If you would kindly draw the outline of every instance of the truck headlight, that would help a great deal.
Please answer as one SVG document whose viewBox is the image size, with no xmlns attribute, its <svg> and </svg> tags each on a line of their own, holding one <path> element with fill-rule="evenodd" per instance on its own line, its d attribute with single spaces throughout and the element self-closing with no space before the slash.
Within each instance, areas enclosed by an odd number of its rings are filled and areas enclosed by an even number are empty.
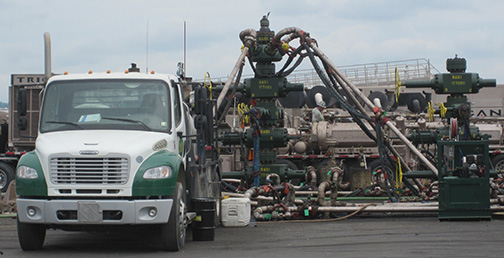
<svg viewBox="0 0 504 258">
<path fill-rule="evenodd" d="M 169 178 L 173 175 L 173 171 L 171 167 L 169 166 L 161 166 L 159 167 L 151 168 L 145 171 L 143 177 L 145 179 L 162 179 Z"/>
<path fill-rule="evenodd" d="M 36 170 L 32 168 L 25 166 L 19 166 L 17 169 L 17 176 L 18 178 L 29 179 L 34 179 L 38 178 L 38 174 Z"/>
</svg>

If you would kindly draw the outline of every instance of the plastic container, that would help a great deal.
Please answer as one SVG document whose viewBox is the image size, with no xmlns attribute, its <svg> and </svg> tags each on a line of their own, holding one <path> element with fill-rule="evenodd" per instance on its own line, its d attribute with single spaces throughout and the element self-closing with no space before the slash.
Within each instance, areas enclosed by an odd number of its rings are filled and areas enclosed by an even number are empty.
<svg viewBox="0 0 504 258">
<path fill-rule="evenodd" d="M 250 199 L 246 198 L 229 198 L 221 200 L 221 222 L 224 227 L 242 227 L 247 226 L 250 222 L 251 210 Z"/>
</svg>

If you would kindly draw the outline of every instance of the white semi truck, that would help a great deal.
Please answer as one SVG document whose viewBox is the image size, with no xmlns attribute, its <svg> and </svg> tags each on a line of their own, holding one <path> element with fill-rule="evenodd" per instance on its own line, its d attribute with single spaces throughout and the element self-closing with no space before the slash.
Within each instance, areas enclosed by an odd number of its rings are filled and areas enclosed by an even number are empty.
<svg viewBox="0 0 504 258">
<path fill-rule="evenodd" d="M 19 242 L 23 250 L 36 250 L 43 246 L 46 230 L 50 228 L 69 230 L 113 230 L 116 226 L 135 225 L 158 225 L 159 240 L 164 250 L 177 251 L 184 247 L 187 225 L 196 214 L 192 208 L 191 200 L 214 197 L 219 196 L 218 162 L 215 155 L 205 155 L 212 150 L 210 140 L 201 138 L 203 134 L 196 132 L 189 107 L 183 100 L 183 90 L 178 78 L 172 75 L 139 73 L 139 68 L 133 67 L 123 73 L 107 73 L 68 74 L 48 76 L 42 95 L 39 127 L 34 150 L 23 155 L 17 164 L 16 179 Z M 206 111 L 210 110 L 201 103 L 197 103 L 197 128 L 207 128 Z M 20 98 L 22 108 L 26 99 Z M 202 150 L 196 154 L 196 148 Z"/>
</svg>

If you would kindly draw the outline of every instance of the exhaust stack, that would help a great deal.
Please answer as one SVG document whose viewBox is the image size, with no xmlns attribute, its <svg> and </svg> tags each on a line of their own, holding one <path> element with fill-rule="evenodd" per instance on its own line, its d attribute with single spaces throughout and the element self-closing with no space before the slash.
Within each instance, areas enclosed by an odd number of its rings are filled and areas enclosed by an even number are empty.
<svg viewBox="0 0 504 258">
<path fill-rule="evenodd" d="M 45 77 L 46 83 L 52 74 L 51 67 L 51 47 L 50 34 L 47 32 L 45 32 L 44 35 L 44 46 L 45 70 Z"/>
</svg>

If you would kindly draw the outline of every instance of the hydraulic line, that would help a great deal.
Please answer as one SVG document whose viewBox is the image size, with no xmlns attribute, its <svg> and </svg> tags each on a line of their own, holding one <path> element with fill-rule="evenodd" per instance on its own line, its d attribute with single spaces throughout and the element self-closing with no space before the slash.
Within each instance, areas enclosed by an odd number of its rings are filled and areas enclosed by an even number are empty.
<svg viewBox="0 0 504 258">
<path fill-rule="evenodd" d="M 324 68 L 329 77 L 333 83 L 333 85 L 338 85 L 339 83 L 340 87 L 337 89 L 342 89 L 350 99 L 351 101 L 358 109 L 362 114 L 365 114 L 366 112 L 364 108 L 359 102 L 352 92 L 351 91 L 345 84 L 345 83 L 332 73 L 331 72 L 329 67 L 327 63 L 326 62 L 322 62 L 324 66 Z M 368 123 L 373 127 L 374 129 L 374 125 L 373 123 Z"/>
<path fill-rule="evenodd" d="M 320 78 L 329 91 L 344 107 L 350 114 L 354 119 L 354 120 L 365 133 L 369 138 L 376 142 L 376 138 L 367 128 L 364 124 L 359 118 L 370 119 L 366 116 L 358 112 L 352 107 L 348 103 L 338 91 L 333 88 L 327 78 L 318 65 L 313 54 L 306 43 L 304 42 L 305 48 L 314 68 L 318 74 Z"/>
<path fill-rule="evenodd" d="M 300 46 L 300 47 L 293 51 L 284 65 L 276 74 L 277 77 L 285 77 L 287 76 L 295 70 L 302 62 L 304 58 L 305 57 L 299 53 L 304 49 L 304 46 Z M 284 72 L 284 71 L 292 62 L 295 56 L 297 55 L 300 54 L 300 56 L 295 63 L 291 68 Z"/>
<path fill-rule="evenodd" d="M 377 141 L 377 145 L 379 154 L 382 158 L 380 159 L 382 172 L 385 174 L 385 184 L 386 192 L 389 198 L 393 202 L 397 202 L 398 198 L 394 184 L 393 179 L 393 174 L 391 170 L 392 167 L 390 159 L 391 159 L 386 150 L 385 145 L 383 142 L 383 137 L 381 129 L 381 126 L 377 124 L 375 128 Z"/>
<path fill-rule="evenodd" d="M 352 107 L 348 103 L 341 95 L 338 91 L 330 86 L 336 86 L 335 79 L 332 74 L 328 72 L 330 82 L 329 84 L 328 80 L 322 72 L 315 59 L 313 54 L 305 42 L 305 48 L 312 63 L 320 78 L 330 91 L 338 100 L 344 107 L 351 114 L 355 121 L 368 136 L 376 142 L 378 146 L 382 149 L 381 156 L 387 157 L 389 156 L 384 148 L 388 147 L 394 151 L 392 152 L 398 153 L 390 146 L 384 144 L 383 139 L 378 137 L 374 137 L 371 133 L 359 118 L 360 117 L 364 117 L 369 123 L 371 119 L 362 114 L 360 114 Z M 387 188 L 387 193 L 389 197 L 392 201 L 397 201 L 397 196 L 394 189 L 389 189 L 388 185 L 390 184 L 393 185 L 391 181 L 393 177 L 390 173 L 390 170 L 387 169 L 386 171 L 388 175 L 387 178 L 388 183 L 386 184 Z M 410 187 L 415 194 L 420 194 L 412 186 L 409 181 L 405 181 L 408 187 Z M 390 161 L 389 161 L 382 165 L 382 167 L 391 167 Z M 329 70 L 327 62 L 322 62 L 327 71 Z M 372 122 L 370 124 L 377 130 L 381 130 L 381 128 L 375 128 L 381 126 L 379 125 L 373 126 Z M 355 104 L 362 109 L 363 109 L 355 98 Z M 346 94 L 350 96 L 353 96 L 353 94 Z"/>
<path fill-rule="evenodd" d="M 373 108 L 376 107 L 370 100 L 366 98 L 362 92 L 346 78 L 346 77 L 327 57 L 316 45 L 315 41 L 311 41 L 310 44 L 311 47 L 314 51 L 323 61 L 327 63 L 333 72 L 339 77 L 353 90 L 355 94 L 359 96 L 368 106 Z M 437 176 L 438 172 L 437 168 L 427 159 L 423 155 L 399 130 L 395 127 L 391 121 L 388 121 L 384 124 L 395 134 L 399 137 L 402 142 L 408 146 L 415 155 L 417 155 L 420 160 Z"/>
<path fill-rule="evenodd" d="M 327 62 L 322 58 L 321 59 L 328 77 L 323 73 L 315 59 L 314 55 L 305 40 L 310 37 L 305 34 L 301 39 L 301 47 L 295 50 L 297 51 L 303 48 L 305 49 L 315 69 L 323 83 L 324 83 L 331 93 L 351 115 L 364 132 L 380 146 L 382 147 L 382 156 L 389 156 L 383 146 L 390 149 L 393 153 L 397 153 L 391 145 L 385 145 L 382 139 L 378 140 L 368 129 L 364 124 L 359 117 L 365 119 L 374 128 L 375 126 L 371 123 L 371 119 L 364 115 L 366 113 L 364 109 L 360 104 L 352 93 L 350 89 L 352 85 L 348 86 L 348 83 L 345 77 L 338 76 L 336 68 L 334 74 L 330 72 L 331 63 Z M 290 27 L 279 31 L 272 41 L 271 47 L 279 46 L 283 43 L 285 44 L 295 38 L 299 37 L 305 33 L 298 28 Z M 336 81 L 341 85 L 341 87 L 347 94 L 356 107 L 361 111 L 361 113 L 357 112 L 343 97 L 338 91 Z M 397 200 L 397 197 L 395 191 L 388 188 L 389 183 L 387 183 L 387 193 L 392 201 Z M 389 170 L 385 170 L 387 173 L 387 181 L 390 182 L 393 178 Z M 408 187 L 410 187 L 414 193 L 419 193 L 412 186 L 409 181 L 405 181 Z M 291 63 L 293 56 L 290 57 L 286 64 L 279 73 L 280 73 Z M 391 168 L 390 160 L 384 164 Z M 311 40 L 312 45 L 316 45 L 315 41 Z M 288 36 L 282 39 L 283 36 L 288 34 Z M 371 104 L 370 107 L 374 107 Z"/>
</svg>

